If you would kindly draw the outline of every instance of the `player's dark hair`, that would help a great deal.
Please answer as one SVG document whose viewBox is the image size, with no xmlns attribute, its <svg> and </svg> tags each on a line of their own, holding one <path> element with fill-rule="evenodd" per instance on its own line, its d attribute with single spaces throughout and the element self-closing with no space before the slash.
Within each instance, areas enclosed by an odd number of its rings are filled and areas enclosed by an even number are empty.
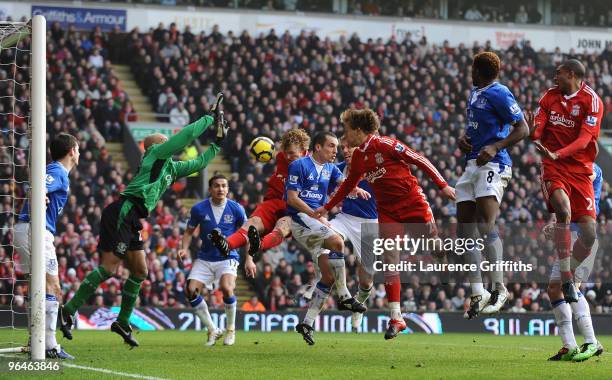
<svg viewBox="0 0 612 380">
<path fill-rule="evenodd" d="M 501 66 L 501 62 L 498 56 L 493 52 L 486 51 L 478 54 L 474 57 L 473 66 L 477 69 L 480 76 L 484 81 L 491 81 L 495 79 L 499 74 Z"/>
<path fill-rule="evenodd" d="M 358 109 L 350 108 L 341 113 L 340 118 L 341 122 L 348 128 L 362 130 L 364 133 L 369 134 L 375 133 L 380 127 L 380 123 L 377 113 L 370 109 Z"/>
<path fill-rule="evenodd" d="M 70 150 L 78 146 L 78 142 L 76 138 L 70 134 L 64 133 L 60 133 L 53 139 L 50 145 L 50 149 L 51 157 L 52 161 L 56 161 L 61 159 L 65 157 L 69 154 Z"/>
<path fill-rule="evenodd" d="M 573 72 L 576 77 L 580 79 L 584 78 L 586 71 L 584 66 L 579 60 L 575 59 L 569 59 L 562 64 L 562 67 L 569 71 Z"/>
<path fill-rule="evenodd" d="M 326 141 L 327 137 L 336 138 L 337 138 L 335 134 L 331 132 L 327 131 L 323 131 L 316 134 L 312 140 L 311 147 L 311 151 L 315 152 L 315 148 L 317 144 L 322 145 L 324 145 Z"/>
<path fill-rule="evenodd" d="M 215 174 L 209 179 L 208 183 L 209 187 L 213 187 L 212 186 L 215 180 L 222 179 L 228 181 L 227 177 L 225 175 L 221 174 Z"/>
</svg>

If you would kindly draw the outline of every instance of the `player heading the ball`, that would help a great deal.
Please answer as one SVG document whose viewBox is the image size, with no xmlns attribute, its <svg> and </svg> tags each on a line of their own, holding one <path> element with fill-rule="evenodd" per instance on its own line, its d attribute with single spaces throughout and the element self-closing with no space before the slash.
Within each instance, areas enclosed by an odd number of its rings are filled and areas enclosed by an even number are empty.
<svg viewBox="0 0 612 380">
<path fill-rule="evenodd" d="M 307 155 L 310 142 L 310 137 L 304 130 L 295 128 L 288 131 L 281 137 L 281 150 L 276 157 L 276 168 L 274 173 L 269 177 L 263 202 L 257 206 L 246 223 L 237 231 L 227 237 L 214 230 L 211 235 L 212 243 L 223 253 L 227 255 L 229 251 L 242 247 L 249 241 L 249 255 L 256 259 L 259 254 L 279 245 L 291 234 L 291 219 L 287 214 L 287 206 L 284 196 L 289 164 L 302 157 Z M 252 277 L 256 274 L 247 267 L 247 275 Z"/>
</svg>

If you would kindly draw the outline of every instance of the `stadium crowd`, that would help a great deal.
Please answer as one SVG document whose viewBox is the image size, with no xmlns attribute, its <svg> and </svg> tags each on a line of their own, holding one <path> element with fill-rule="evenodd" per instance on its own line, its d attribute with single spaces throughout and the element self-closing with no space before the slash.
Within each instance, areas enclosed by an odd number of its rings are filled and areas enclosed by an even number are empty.
<svg viewBox="0 0 612 380">
<path fill-rule="evenodd" d="M 231 130 L 224 156 L 231 162 L 230 196 L 240 202 L 249 214 L 262 199 L 267 176 L 273 171 L 273 164 L 254 164 L 245 148 L 254 136 L 266 135 L 277 141 L 284 131 L 298 126 L 312 133 L 326 129 L 342 135 L 339 113 L 349 106 L 374 108 L 382 118 L 382 133 L 397 138 L 429 158 L 453 186 L 462 172 L 463 158 L 455 142 L 462 129 L 470 83 L 469 69 L 472 55 L 490 45 L 432 45 L 424 38 L 419 40 L 361 41 L 357 35 L 334 42 L 305 33 L 292 37 L 288 33 L 251 36 L 247 33 L 223 35 L 215 27 L 211 33 L 196 34 L 162 26 L 144 33 L 135 30 L 119 39 L 122 50 L 135 52 L 129 56 L 133 74 L 159 113 L 186 110 L 189 121 L 197 120 L 210 106 L 218 89 L 226 94 L 225 111 Z M 79 167 L 71 176 L 71 196 L 58 225 L 56 239 L 60 277 L 68 300 L 86 273 L 97 265 L 96 239 L 101 208 L 113 200 L 131 176 L 113 163 L 104 147 L 105 139 L 117 139 L 122 127 L 122 114 L 130 105 L 108 62 L 110 33 L 89 32 L 50 30 L 48 91 L 50 96 L 48 130 L 50 136 L 62 130 L 78 136 L 83 153 Z M 505 257 L 522 259 L 534 263 L 542 275 L 549 270 L 554 253 L 540 232 L 549 219 L 540 190 L 538 164 L 540 159 L 533 145 L 524 140 L 512 149 L 513 175 L 501 206 L 500 227 L 505 246 Z M 140 295 L 140 305 L 187 307 L 183 289 L 192 260 L 178 260 L 177 245 L 190 215 L 176 192 L 169 192 L 146 221 L 144 230 L 149 274 Z M 266 253 L 258 264 L 258 275 L 250 282 L 257 295 L 243 307 L 273 310 L 305 306 L 301 295 L 315 274 L 311 256 L 290 241 Z M 524 108 L 535 109 L 540 94 L 552 85 L 552 70 L 567 56 L 557 51 L 535 51 L 526 40 L 499 52 L 504 65 L 500 81 L 508 85 Z M 466 285 L 443 285 L 437 278 L 418 286 L 418 279 L 410 278 L 404 286 L 403 310 L 462 310 L 469 295 Z M 603 54 L 577 55 L 589 68 L 586 80 L 603 98 L 608 118 L 601 127 L 609 128 L 612 105 L 611 45 Z M 510 299 L 505 308 L 515 311 L 550 309 L 543 283 L 512 277 Z M 611 260 L 600 251 L 596 271 L 585 292 L 595 312 L 612 312 Z M 439 223 L 453 223 L 456 207 L 439 196 L 429 179 L 416 172 Z M 611 246 L 612 193 L 605 182 L 600 203 L 600 247 Z M 119 281 L 110 279 L 92 301 L 92 305 L 120 305 Z M 10 147 L 17 145 L 8 128 L 3 131 L 3 162 L 25 164 L 25 152 Z M 0 247 L 0 277 L 9 279 L 11 247 Z M 10 214 L 13 190 L 23 197 L 23 192 L 8 183 L 2 183 L 3 207 Z M 348 286 L 354 291 L 357 285 L 355 256 L 347 255 Z M 385 303 L 385 289 L 380 283 L 368 306 L 382 308 Z M 2 218 L 2 244 L 9 244 L 11 217 Z M 218 292 L 210 292 L 207 303 L 212 309 L 223 304 Z M 1 280 L 2 293 L 10 293 L 11 280 Z M 120 268 L 117 275 L 127 278 L 127 274 Z"/>
<path fill-rule="evenodd" d="M 507 0 L 479 0 L 451 1 L 443 5 L 440 0 L 310 0 L 306 1 L 300 0 L 130 0 L 131 3 L 157 3 L 168 6 L 197 6 L 223 8 L 237 8 L 267 11 L 302 12 L 312 12 L 372 16 L 382 16 L 403 17 L 419 19 L 436 19 L 463 20 L 473 22 L 497 22 L 501 23 L 569 25 L 599 27 L 612 27 L 612 12 L 606 0 L 593 0 L 587 5 L 576 2 L 564 1 L 552 1 L 551 7 L 550 20 L 546 20 L 541 12 L 546 5 L 531 1 L 518 2 Z M 96 0 L 102 2 L 107 0 Z"/>
</svg>

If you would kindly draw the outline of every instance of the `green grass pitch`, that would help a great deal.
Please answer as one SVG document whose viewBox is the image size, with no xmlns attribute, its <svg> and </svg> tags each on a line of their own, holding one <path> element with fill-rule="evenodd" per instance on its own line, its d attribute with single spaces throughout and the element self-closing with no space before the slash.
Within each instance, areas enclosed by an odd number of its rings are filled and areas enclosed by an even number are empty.
<svg viewBox="0 0 612 380">
<path fill-rule="evenodd" d="M 113 371 L 114 373 L 95 372 L 89 369 L 65 368 L 62 374 L 44 374 L 45 379 L 110 379 L 131 378 L 119 373 L 168 379 L 310 379 L 476 379 L 610 379 L 612 375 L 612 354 L 608 353 L 581 363 L 561 362 L 547 362 L 547 358 L 555 353 L 561 345 L 558 337 L 498 336 L 479 334 L 410 335 L 404 334 L 392 341 L 384 341 L 382 334 L 347 334 L 315 333 L 315 346 L 307 346 L 298 333 L 284 333 L 238 332 L 235 346 L 228 347 L 219 342 L 213 347 L 203 346 L 207 333 L 192 331 L 185 332 L 175 331 L 142 332 L 135 335 L 142 346 L 130 351 L 117 335 L 107 331 L 75 331 L 73 341 L 60 341 L 67 351 L 78 358 L 69 364 Z M 606 348 L 612 347 L 612 336 L 602 336 L 600 340 Z M 18 333 L 5 331 L 0 334 L 0 341 L 7 341 L 8 335 L 14 338 Z M 10 379 L 43 377 L 30 374 L 16 375 L 12 373 Z M 3 374 L 0 370 L 0 378 L 5 378 L 7 366 L 3 365 Z M 1 360 L 8 360 L 5 355 Z"/>
</svg>

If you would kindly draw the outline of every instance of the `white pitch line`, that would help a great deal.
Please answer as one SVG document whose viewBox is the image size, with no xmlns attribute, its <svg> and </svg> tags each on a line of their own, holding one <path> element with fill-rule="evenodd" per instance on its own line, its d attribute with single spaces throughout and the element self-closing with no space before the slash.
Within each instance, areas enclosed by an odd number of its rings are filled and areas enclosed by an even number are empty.
<svg viewBox="0 0 612 380">
<path fill-rule="evenodd" d="M 502 349 L 513 348 L 521 350 L 529 351 L 544 352 L 548 352 L 542 348 L 531 347 L 517 346 L 508 346 L 486 345 L 481 345 L 475 342 L 474 347 L 481 348 L 487 348 Z M 432 345 L 442 346 L 457 347 L 466 347 L 470 344 L 447 343 L 437 342 L 414 342 L 411 344 Z M 612 353 L 605 351 L 605 347 L 604 349 L 603 355 L 612 355 Z"/>
<path fill-rule="evenodd" d="M 98 372 L 126 377 L 139 379 L 154 380 L 167 380 L 163 378 L 142 375 L 138 374 L 134 374 L 116 371 L 100 368 L 91 367 L 78 365 L 70 363 L 66 363 L 65 361 L 61 363 L 66 367 L 78 369 L 91 371 Z"/>
</svg>

